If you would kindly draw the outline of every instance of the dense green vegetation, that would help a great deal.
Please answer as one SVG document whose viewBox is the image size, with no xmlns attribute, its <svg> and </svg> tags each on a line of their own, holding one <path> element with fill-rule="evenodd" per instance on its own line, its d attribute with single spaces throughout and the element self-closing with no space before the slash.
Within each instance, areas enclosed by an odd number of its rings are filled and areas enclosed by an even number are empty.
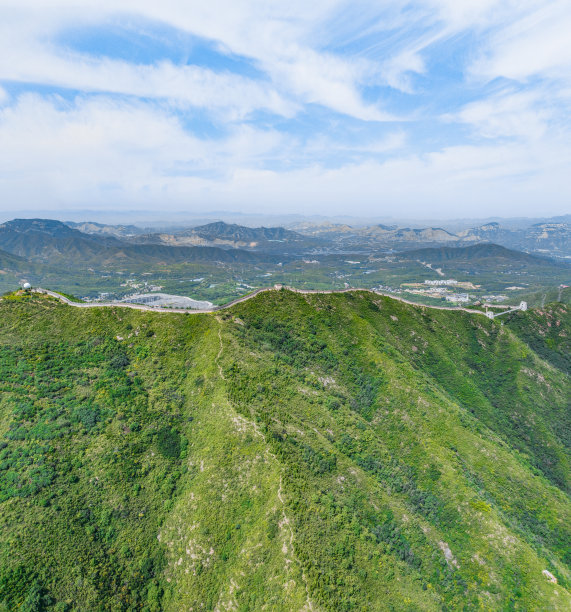
<svg viewBox="0 0 571 612">
<path fill-rule="evenodd" d="M 306 295 L 272 291 L 215 315 L 155 314 L 117 308 L 81 310 L 35 295 L 7 296 L 0 304 L 0 610 L 178 610 L 182 609 L 363 610 L 567 610 L 571 604 L 569 424 L 569 308 L 559 303 L 492 322 L 481 316 L 415 307 L 370 294 Z"/>
</svg>

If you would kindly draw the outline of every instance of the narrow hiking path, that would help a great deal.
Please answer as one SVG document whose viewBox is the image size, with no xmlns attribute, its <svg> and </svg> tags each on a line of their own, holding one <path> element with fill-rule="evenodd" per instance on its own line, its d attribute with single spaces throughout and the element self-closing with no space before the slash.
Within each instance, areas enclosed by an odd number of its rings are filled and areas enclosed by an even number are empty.
<svg viewBox="0 0 571 612">
<path fill-rule="evenodd" d="M 209 309 L 199 310 L 166 308 L 154 307 L 136 304 L 117 302 L 85 303 L 75 302 L 56 292 L 40 288 L 32 289 L 32 292 L 53 297 L 70 306 L 81 308 L 128 308 L 142 311 L 160 313 L 193 314 L 212 314 L 249 300 L 264 292 L 284 290 L 302 294 L 339 294 L 355 292 L 365 292 L 395 300 L 409 305 L 437 310 L 460 311 L 487 317 L 486 312 L 462 307 L 451 307 L 422 304 L 365 288 L 354 288 L 335 290 L 309 290 L 283 286 L 279 288 L 274 287 L 262 288 L 232 301 L 226 304 Z"/>
<path fill-rule="evenodd" d="M 277 497 L 281 506 L 282 514 L 281 527 L 285 527 L 289 531 L 288 545 L 284 544 L 282 551 L 286 560 L 286 569 L 288 564 L 293 560 L 287 557 L 290 553 L 294 562 L 298 565 L 306 596 L 306 603 L 303 609 L 309 612 L 313 612 L 314 608 L 310 596 L 307 578 L 302 565 L 295 553 L 294 542 L 294 531 L 290 520 L 286 512 L 286 503 L 283 496 L 283 474 L 280 473 L 279 486 L 277 492 Z M 236 418 L 253 431 L 254 435 L 262 440 L 264 444 L 264 452 L 267 458 L 273 462 L 278 466 L 280 471 L 283 472 L 283 467 L 276 456 L 270 449 L 265 435 L 260 429 L 255 420 L 249 420 L 234 410 Z M 219 350 L 215 359 L 221 380 L 226 381 L 221 362 L 224 346 L 222 336 L 222 322 L 217 316 L 218 326 Z M 233 408 L 231 403 L 228 399 L 228 404 Z"/>
</svg>

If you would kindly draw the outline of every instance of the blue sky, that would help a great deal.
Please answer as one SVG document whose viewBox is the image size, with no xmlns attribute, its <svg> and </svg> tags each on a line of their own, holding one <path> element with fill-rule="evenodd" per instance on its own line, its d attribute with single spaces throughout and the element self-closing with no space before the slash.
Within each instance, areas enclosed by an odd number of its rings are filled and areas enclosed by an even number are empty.
<svg viewBox="0 0 571 612">
<path fill-rule="evenodd" d="M 221 209 L 248 212 L 413 217 L 543 216 L 570 213 L 571 173 L 570 105 L 571 101 L 571 4 L 566 0 L 399 0 L 307 1 L 183 0 L 4 0 L 0 2 L 0 206 L 2 211 L 72 209 L 186 211 L 198 213 Z"/>
</svg>

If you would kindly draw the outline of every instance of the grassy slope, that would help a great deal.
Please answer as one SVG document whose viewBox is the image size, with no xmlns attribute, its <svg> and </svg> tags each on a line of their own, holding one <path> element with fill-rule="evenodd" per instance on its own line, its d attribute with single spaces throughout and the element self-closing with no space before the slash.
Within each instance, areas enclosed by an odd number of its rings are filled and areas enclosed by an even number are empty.
<svg viewBox="0 0 571 612">
<path fill-rule="evenodd" d="M 521 313 L 503 326 L 471 315 L 422 309 L 364 294 L 307 296 L 272 291 L 215 316 L 158 315 L 126 310 L 78 310 L 39 297 L 0 302 L 0 398 L 0 600 L 8 610 L 24 602 L 23 609 L 199 609 L 319 609 L 569 609 L 569 557 L 569 454 L 565 439 L 569 374 L 554 355 L 565 354 L 563 335 L 542 350 L 541 331 L 550 321 L 538 312 Z M 569 311 L 557 304 L 558 329 L 569 334 Z M 541 572 L 548 568 L 560 582 L 552 585 Z M 525 320 L 533 321 L 533 339 Z"/>
</svg>

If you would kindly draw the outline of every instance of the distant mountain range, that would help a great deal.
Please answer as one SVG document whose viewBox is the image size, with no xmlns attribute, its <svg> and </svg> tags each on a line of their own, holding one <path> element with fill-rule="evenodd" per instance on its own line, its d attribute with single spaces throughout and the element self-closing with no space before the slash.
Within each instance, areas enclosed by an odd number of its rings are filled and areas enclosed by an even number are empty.
<svg viewBox="0 0 571 612">
<path fill-rule="evenodd" d="M 441 228 L 430 228 L 418 229 L 402 228 L 391 231 L 391 232 L 396 240 L 405 240 L 415 242 L 448 242 L 457 240 L 457 236 Z"/>
<path fill-rule="evenodd" d="M 449 228 L 437 227 L 416 228 L 382 224 L 366 226 L 352 226 L 344 224 L 299 222 L 290 228 L 278 227 L 251 227 L 219 221 L 193 227 L 150 232 L 134 225 L 111 225 L 94 222 L 62 222 L 38 219 L 32 220 L 16 220 L 8 223 L 11 229 L 28 232 L 39 231 L 59 238 L 79 236 L 63 229 L 66 227 L 98 241 L 102 238 L 117 239 L 122 243 L 187 247 L 204 246 L 252 250 L 275 251 L 279 250 L 298 251 L 311 248 L 356 247 L 384 247 L 402 250 L 440 245 L 460 246 L 484 242 L 490 242 L 521 251 L 543 253 L 555 257 L 571 257 L 571 225 L 567 216 L 529 225 L 522 224 L 507 228 L 494 221 L 477 226 L 453 231 Z"/>
<path fill-rule="evenodd" d="M 46 219 L 16 219 L 0 225 L 0 248 L 8 254 L 34 262 L 73 265 L 120 262 L 153 263 L 159 262 L 172 263 L 205 261 L 244 262 L 269 261 L 273 259 L 271 253 L 290 254 L 305 252 L 314 247 L 333 249 L 337 246 L 348 248 L 372 248 L 387 247 L 408 252 L 413 246 L 432 250 L 431 260 L 439 258 L 456 259 L 464 257 L 518 259 L 523 262 L 521 252 L 516 255 L 514 250 L 562 257 L 571 252 L 571 231 L 567 223 L 551 223 L 534 225 L 524 230 L 507 230 L 494 222 L 454 234 L 442 228 L 401 228 L 383 225 L 360 228 L 345 226 L 326 226 L 304 227 L 301 233 L 280 227 L 254 228 L 220 222 L 212 223 L 171 233 L 139 234 L 134 226 L 110 226 L 94 223 L 67 223 Z M 478 245 L 484 248 L 459 251 L 459 247 Z M 407 256 L 423 257 L 417 248 Z M 513 250 L 508 253 L 502 246 Z M 448 248 L 435 250 L 435 246 Z"/>
<path fill-rule="evenodd" d="M 434 270 L 440 269 L 447 278 L 486 277 L 485 286 L 500 289 L 504 286 L 527 284 L 532 278 L 541 279 L 554 285 L 566 278 L 571 278 L 571 264 L 565 260 L 530 254 L 514 250 L 492 243 L 481 243 L 462 247 L 456 246 L 435 247 L 410 250 L 399 254 L 401 261 L 415 261 L 427 264 Z"/>
<path fill-rule="evenodd" d="M 247 243 L 255 242 L 278 241 L 282 242 L 291 241 L 299 241 L 305 239 L 302 235 L 296 232 L 279 227 L 265 227 L 253 228 L 221 222 L 216 222 L 194 228 L 190 232 L 198 235 L 208 240 L 216 240 L 223 239 L 238 242 L 243 242 Z"/>
<path fill-rule="evenodd" d="M 478 243 L 480 244 L 463 247 L 435 247 L 412 250 L 405 253 L 406 257 L 429 261 L 434 263 L 453 262 L 462 262 L 464 261 L 473 263 L 476 261 L 491 260 L 495 264 L 501 262 L 530 264 L 534 265 L 563 266 L 565 264 L 556 260 L 506 248 L 500 245 L 491 243 Z"/>
<path fill-rule="evenodd" d="M 65 224 L 72 228 L 88 234 L 98 234 L 109 235 L 119 237 L 129 237 L 144 233 L 142 229 L 134 225 L 112 225 L 94 222 L 76 222 L 66 221 Z"/>
<path fill-rule="evenodd" d="M 74 229 L 59 221 L 38 219 L 16 219 L 0 226 L 0 247 L 10 253 L 33 261 L 54 263 L 64 259 L 72 263 L 100 258 L 105 252 L 118 247 L 122 244 L 118 239 L 106 236 L 91 236 Z"/>
<path fill-rule="evenodd" d="M 553 254 L 569 254 L 571 249 L 571 226 L 567 223 L 561 222 L 559 223 L 540 223 L 521 230 L 514 230 L 503 228 L 497 223 L 491 223 L 457 233 L 459 238 L 463 241 L 487 241 L 523 250 L 546 252 Z"/>
<path fill-rule="evenodd" d="M 154 233 L 135 236 L 130 240 L 137 243 L 152 244 L 163 244 L 171 246 L 218 246 L 228 248 L 239 248 L 271 250 L 285 246 L 309 246 L 310 239 L 296 232 L 280 227 L 264 227 L 254 228 L 232 224 L 228 224 L 220 221 L 175 232 Z"/>
<path fill-rule="evenodd" d="M 238 249 L 226 249 L 209 246 L 183 246 L 152 243 L 148 244 L 135 244 L 106 233 L 96 233 L 88 234 L 73 228 L 59 221 L 39 219 L 17 219 L 0 225 L 0 248 L 9 253 L 31 261 L 54 264 L 82 265 L 95 263 L 104 264 L 120 261 L 138 263 L 154 263 L 158 262 L 173 263 L 203 261 L 216 262 L 255 262 L 259 259 L 254 253 Z"/>
<path fill-rule="evenodd" d="M 492 242 L 510 248 L 524 251 L 544 253 L 557 257 L 571 256 L 571 225 L 566 221 L 535 224 L 522 229 L 510 229 L 502 227 L 496 222 L 489 223 L 476 227 L 462 230 L 455 233 L 439 227 L 421 228 L 401 228 L 394 226 L 378 225 L 362 227 L 353 227 L 346 225 L 336 225 L 328 223 L 322 225 L 300 224 L 297 228 L 299 232 L 313 237 L 325 239 L 331 242 L 346 245 L 358 245 L 377 246 L 403 250 L 423 246 L 430 246 L 435 243 L 461 246 L 467 243 Z"/>
</svg>

